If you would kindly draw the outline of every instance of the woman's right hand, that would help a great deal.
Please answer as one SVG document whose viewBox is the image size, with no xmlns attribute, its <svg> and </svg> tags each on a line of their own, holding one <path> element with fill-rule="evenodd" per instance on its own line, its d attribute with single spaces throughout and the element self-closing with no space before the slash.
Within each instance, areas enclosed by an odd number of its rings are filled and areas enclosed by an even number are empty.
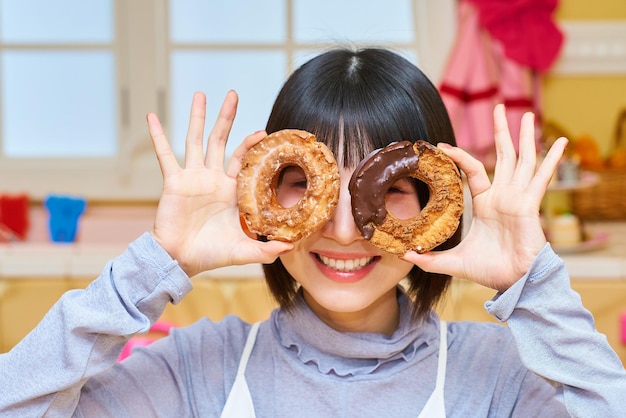
<svg viewBox="0 0 626 418">
<path fill-rule="evenodd" d="M 203 142 L 206 107 L 206 96 L 201 93 L 194 93 L 186 142 L 184 167 L 180 167 L 164 133 L 158 117 L 152 113 L 147 115 L 148 127 L 163 177 L 163 188 L 152 233 L 155 239 L 179 264 L 190 277 L 201 272 L 224 266 L 253 263 L 269 263 L 276 259 L 278 255 L 293 248 L 293 244 L 276 241 L 261 242 L 249 237 L 241 228 L 237 199 L 237 176 L 241 168 L 241 162 L 245 153 L 265 136 L 265 131 L 260 131 L 248 136 L 232 155 L 228 168 L 224 170 L 225 147 L 236 113 L 238 98 L 234 91 L 230 91 L 225 98 L 214 126 L 208 138 L 206 153 L 203 148 Z"/>
</svg>

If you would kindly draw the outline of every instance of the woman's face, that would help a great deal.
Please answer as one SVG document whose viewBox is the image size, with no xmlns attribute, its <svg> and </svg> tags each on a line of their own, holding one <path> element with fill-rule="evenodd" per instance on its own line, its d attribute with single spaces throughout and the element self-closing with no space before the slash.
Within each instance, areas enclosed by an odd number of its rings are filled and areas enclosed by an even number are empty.
<svg viewBox="0 0 626 418">
<path fill-rule="evenodd" d="M 354 222 L 348 186 L 353 170 L 340 169 L 341 189 L 338 205 L 330 220 L 312 235 L 295 243 L 294 250 L 282 256 L 281 261 L 287 270 L 303 288 L 306 301 L 319 317 L 332 327 L 344 331 L 356 331 L 385 332 L 385 324 L 373 322 L 397 321 L 396 285 L 407 276 L 413 265 L 392 254 L 380 250 L 362 237 Z M 411 181 L 405 179 L 397 182 L 388 192 L 386 198 L 386 209 L 400 219 L 406 219 L 418 215 L 420 208 L 416 191 Z M 277 190 L 277 199 L 285 208 L 296 204 L 306 189 L 306 178 L 300 168 L 292 167 L 283 171 Z M 354 329 L 348 322 L 360 329 Z"/>
</svg>

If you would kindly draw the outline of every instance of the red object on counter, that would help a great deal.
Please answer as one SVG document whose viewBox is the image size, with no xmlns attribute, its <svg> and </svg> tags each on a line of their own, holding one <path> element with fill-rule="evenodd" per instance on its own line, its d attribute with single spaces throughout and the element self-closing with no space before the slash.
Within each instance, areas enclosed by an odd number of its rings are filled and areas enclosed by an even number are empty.
<svg viewBox="0 0 626 418">
<path fill-rule="evenodd" d="M 626 344 L 626 312 L 623 312 L 621 316 L 621 342 L 624 344 Z"/>
<path fill-rule="evenodd" d="M 146 346 L 163 337 L 169 335 L 171 328 L 175 327 L 175 325 L 167 321 L 160 320 L 153 324 L 149 330 L 149 334 L 157 334 L 155 335 L 149 335 L 145 337 L 139 337 L 137 336 L 132 338 L 127 342 L 118 358 L 119 362 L 131 355 L 133 349 L 136 347 Z"/>
<path fill-rule="evenodd" d="M 2 225 L 4 230 L 9 230 L 17 239 L 21 240 L 25 239 L 28 231 L 29 225 L 30 202 L 28 196 L 24 194 L 20 194 L 18 195 L 4 195 L 0 196 L 0 225 Z"/>
</svg>

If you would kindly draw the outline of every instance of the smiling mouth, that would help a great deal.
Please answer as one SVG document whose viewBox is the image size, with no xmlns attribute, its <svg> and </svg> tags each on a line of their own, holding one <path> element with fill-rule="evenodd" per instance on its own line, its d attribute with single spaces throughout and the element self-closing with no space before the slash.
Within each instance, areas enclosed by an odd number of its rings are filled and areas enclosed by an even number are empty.
<svg viewBox="0 0 626 418">
<path fill-rule="evenodd" d="M 334 270 L 341 272 L 352 272 L 360 269 L 370 264 L 374 261 L 375 257 L 363 257 L 352 259 L 338 259 L 330 258 L 316 253 L 316 258 L 324 265 Z"/>
</svg>

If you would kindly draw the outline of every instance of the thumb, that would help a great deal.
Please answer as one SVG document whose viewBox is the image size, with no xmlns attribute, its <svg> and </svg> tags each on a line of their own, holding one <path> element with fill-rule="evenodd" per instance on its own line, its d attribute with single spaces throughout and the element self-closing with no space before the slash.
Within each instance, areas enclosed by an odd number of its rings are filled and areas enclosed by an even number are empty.
<svg viewBox="0 0 626 418">
<path fill-rule="evenodd" d="M 460 258 L 449 253 L 450 249 L 446 251 L 432 251 L 421 254 L 414 251 L 409 251 L 404 255 L 403 259 L 414 264 L 426 272 L 432 273 L 445 274 L 456 277 L 462 277 L 462 265 L 460 262 Z"/>
<path fill-rule="evenodd" d="M 264 264 L 268 264 L 273 262 L 281 255 L 291 251 L 294 247 L 294 244 L 292 243 L 277 241 L 269 241 L 265 242 L 257 241 L 257 250 L 259 251 L 258 258 L 260 263 Z"/>
</svg>

